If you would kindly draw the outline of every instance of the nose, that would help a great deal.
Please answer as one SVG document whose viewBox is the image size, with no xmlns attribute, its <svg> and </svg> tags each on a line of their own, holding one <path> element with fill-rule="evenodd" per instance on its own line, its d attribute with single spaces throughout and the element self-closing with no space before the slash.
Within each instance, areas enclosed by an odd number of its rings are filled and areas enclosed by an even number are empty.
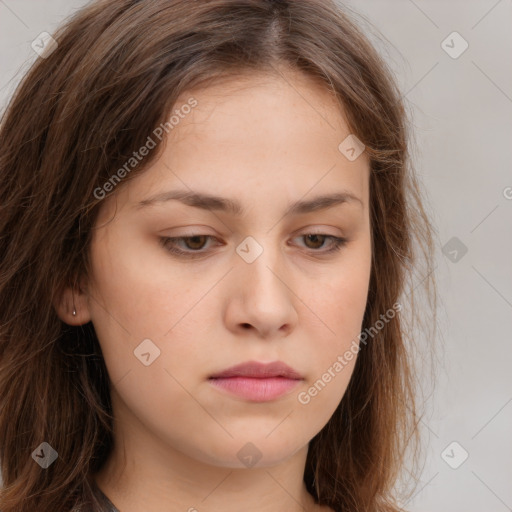
<svg viewBox="0 0 512 512">
<path fill-rule="evenodd" d="M 228 328 L 239 336 L 254 332 L 258 337 L 267 339 L 284 337 L 291 333 L 297 324 L 298 318 L 296 304 L 299 300 L 293 291 L 294 285 L 291 270 L 286 268 L 285 256 L 276 248 L 272 249 L 267 243 L 262 253 L 251 263 L 247 262 L 235 255 L 237 259 L 235 267 L 231 273 L 232 285 L 231 292 L 227 306 L 225 320 Z"/>
</svg>

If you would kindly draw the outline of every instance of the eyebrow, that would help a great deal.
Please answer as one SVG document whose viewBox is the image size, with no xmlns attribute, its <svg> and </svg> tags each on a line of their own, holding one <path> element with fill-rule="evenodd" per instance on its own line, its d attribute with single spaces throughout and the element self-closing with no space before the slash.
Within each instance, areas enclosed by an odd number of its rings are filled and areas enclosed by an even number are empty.
<svg viewBox="0 0 512 512">
<path fill-rule="evenodd" d="M 236 216 L 244 215 L 245 210 L 238 201 L 231 199 L 199 192 L 195 191 L 179 190 L 164 192 L 143 200 L 135 206 L 139 209 L 175 200 L 179 201 L 186 205 L 207 210 L 226 212 Z M 362 200 L 351 192 L 345 190 L 335 193 L 321 195 L 308 200 L 299 200 L 289 205 L 284 213 L 284 216 L 302 214 L 325 209 L 341 204 L 353 202 L 364 207 Z"/>
</svg>

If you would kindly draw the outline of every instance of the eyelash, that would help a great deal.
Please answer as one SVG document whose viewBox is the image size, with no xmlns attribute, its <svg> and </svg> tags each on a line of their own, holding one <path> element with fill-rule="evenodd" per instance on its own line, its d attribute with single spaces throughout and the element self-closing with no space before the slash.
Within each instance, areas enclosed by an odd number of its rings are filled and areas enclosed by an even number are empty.
<svg viewBox="0 0 512 512">
<path fill-rule="evenodd" d="M 160 237 L 160 243 L 167 251 L 179 257 L 187 257 L 191 259 L 201 257 L 208 253 L 208 251 L 199 250 L 195 251 L 192 250 L 184 251 L 168 244 L 178 240 L 186 240 L 192 238 L 199 237 L 216 238 L 210 235 L 205 235 L 198 234 L 179 237 Z M 321 233 L 307 233 L 299 236 L 299 238 L 311 235 L 321 236 L 332 240 L 332 246 L 327 250 L 323 250 L 308 249 L 313 253 L 324 255 L 334 253 L 340 251 L 346 244 L 348 240 L 345 238 L 338 237 Z"/>
</svg>

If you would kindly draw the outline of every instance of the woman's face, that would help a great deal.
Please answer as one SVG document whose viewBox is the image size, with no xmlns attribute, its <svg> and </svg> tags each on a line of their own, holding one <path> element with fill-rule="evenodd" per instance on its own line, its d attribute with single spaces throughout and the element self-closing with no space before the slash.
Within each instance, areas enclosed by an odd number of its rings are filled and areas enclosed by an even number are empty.
<svg viewBox="0 0 512 512">
<path fill-rule="evenodd" d="M 355 357 L 340 367 L 339 358 L 358 342 L 367 298 L 371 260 L 371 240 L 369 214 L 369 165 L 366 154 L 351 160 L 337 147 L 351 134 L 333 100 L 320 86 L 299 75 L 287 73 L 286 79 L 261 76 L 247 80 L 237 79 L 183 96 L 172 110 L 175 115 L 162 155 L 135 179 L 121 185 L 102 205 L 91 245 L 92 273 L 86 287 L 87 309 L 99 339 L 110 377 L 114 413 L 125 440 L 146 438 L 155 447 L 165 447 L 208 464 L 227 467 L 276 464 L 303 448 L 325 425 L 343 397 L 355 363 Z M 281 361 L 295 370 L 301 379 L 234 377 L 216 381 L 209 377 L 248 360 L 264 363 Z M 343 202 L 316 201 L 318 197 L 349 193 Z M 174 192 L 190 194 L 189 199 L 169 199 Z M 335 237 L 346 238 L 346 243 L 335 250 Z"/>
</svg>

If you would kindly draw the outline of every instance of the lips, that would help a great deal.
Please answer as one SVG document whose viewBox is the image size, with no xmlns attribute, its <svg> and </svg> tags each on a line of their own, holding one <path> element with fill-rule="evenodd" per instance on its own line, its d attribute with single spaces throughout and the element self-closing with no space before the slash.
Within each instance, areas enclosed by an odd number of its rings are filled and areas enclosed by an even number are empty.
<svg viewBox="0 0 512 512">
<path fill-rule="evenodd" d="M 302 375 L 292 368 L 284 363 L 280 361 L 269 363 L 261 363 L 254 361 L 249 361 L 229 368 L 221 372 L 215 374 L 210 377 L 212 379 L 238 377 L 261 378 L 282 377 L 290 379 L 299 380 L 303 379 Z"/>
<path fill-rule="evenodd" d="M 242 399 L 257 402 L 264 402 L 274 400 L 288 393 L 304 379 L 297 371 L 280 361 L 266 364 L 252 361 L 240 364 L 213 375 L 209 378 L 209 382 L 216 388 L 231 395 L 235 395 Z"/>
</svg>

